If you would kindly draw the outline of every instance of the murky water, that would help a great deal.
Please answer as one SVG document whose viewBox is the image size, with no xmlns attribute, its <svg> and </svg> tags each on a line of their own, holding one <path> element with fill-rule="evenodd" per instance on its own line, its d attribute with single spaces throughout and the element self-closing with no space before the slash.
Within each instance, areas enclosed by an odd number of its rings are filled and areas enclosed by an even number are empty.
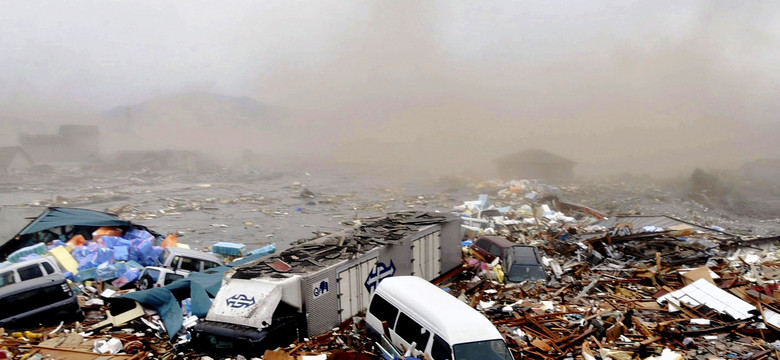
<svg viewBox="0 0 780 360">
<path fill-rule="evenodd" d="M 467 200 L 474 200 L 482 190 L 459 181 L 423 180 L 403 182 L 367 174 L 307 172 L 303 170 L 272 171 L 266 170 L 227 170 L 207 172 L 158 172 L 144 171 L 132 173 L 84 173 L 73 170 L 50 175 L 19 176 L 3 179 L 0 183 L 0 205 L 11 205 L 37 207 L 56 206 L 76 207 L 116 213 L 122 218 L 147 226 L 163 234 L 177 233 L 181 242 L 200 249 L 221 241 L 244 243 L 250 250 L 273 242 L 280 250 L 297 240 L 350 227 L 353 220 L 382 216 L 388 212 L 414 209 L 434 211 L 447 211 Z M 564 187 L 560 193 L 566 197 L 613 213 L 635 212 L 668 215 L 706 225 L 716 225 L 743 233 L 764 236 L 780 233 L 780 222 L 772 214 L 767 218 L 740 216 L 722 210 L 710 209 L 692 200 L 682 191 L 657 187 L 601 184 L 597 186 Z M 510 201 L 493 197 L 497 206 L 511 205 Z"/>
<path fill-rule="evenodd" d="M 164 173 L 142 172 L 131 174 L 99 173 L 83 174 L 71 173 L 10 179 L 0 187 L 3 205 L 79 207 L 115 213 L 121 217 L 149 227 L 161 233 L 177 233 L 180 241 L 198 249 L 220 241 L 242 243 L 253 249 L 271 243 L 282 249 L 295 240 L 312 237 L 315 233 L 332 232 L 351 226 L 354 219 L 383 216 L 388 211 L 415 209 L 449 211 L 458 197 L 445 198 L 440 195 L 426 195 L 425 192 L 436 194 L 439 190 L 426 186 L 431 184 L 388 184 L 377 178 L 368 179 L 364 176 L 308 173 L 304 171 L 290 171 L 280 172 L 254 170 L 199 173 Z"/>
</svg>

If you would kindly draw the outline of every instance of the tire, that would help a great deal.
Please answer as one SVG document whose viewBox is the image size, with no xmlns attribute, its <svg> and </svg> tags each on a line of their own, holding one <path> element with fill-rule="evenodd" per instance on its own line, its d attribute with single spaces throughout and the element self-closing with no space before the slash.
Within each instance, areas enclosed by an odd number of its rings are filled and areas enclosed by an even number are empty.
<svg viewBox="0 0 780 360">
<path fill-rule="evenodd" d="M 151 280 L 147 277 L 143 277 L 139 282 L 138 286 L 138 290 L 146 290 L 151 288 Z"/>
</svg>

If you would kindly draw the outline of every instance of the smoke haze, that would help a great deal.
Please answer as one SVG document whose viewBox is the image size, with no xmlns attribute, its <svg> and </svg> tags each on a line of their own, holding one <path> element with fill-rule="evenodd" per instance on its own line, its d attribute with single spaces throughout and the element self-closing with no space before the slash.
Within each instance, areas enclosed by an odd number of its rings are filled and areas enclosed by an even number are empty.
<svg viewBox="0 0 780 360">
<path fill-rule="evenodd" d="M 655 1 L 651 2 L 419 2 L 268 1 L 202 2 L 162 1 L 124 3 L 3 1 L 0 24 L 0 114 L 3 146 L 16 142 L 15 131 L 56 131 L 56 123 L 97 123 L 104 134 L 103 149 L 193 149 L 231 158 L 247 148 L 269 159 L 295 159 L 309 165 L 335 164 L 428 175 L 494 171 L 493 158 L 527 148 L 543 148 L 578 162 L 577 174 L 623 173 L 656 174 L 688 173 L 695 167 L 733 168 L 750 159 L 780 157 L 777 93 L 780 82 L 780 2 Z"/>
</svg>

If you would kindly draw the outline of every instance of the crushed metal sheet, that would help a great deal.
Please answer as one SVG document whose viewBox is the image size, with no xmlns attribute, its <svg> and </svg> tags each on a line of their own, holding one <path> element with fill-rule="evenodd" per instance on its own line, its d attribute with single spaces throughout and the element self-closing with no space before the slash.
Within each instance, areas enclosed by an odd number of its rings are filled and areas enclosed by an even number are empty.
<svg viewBox="0 0 780 360">
<path fill-rule="evenodd" d="M 721 289 L 704 279 L 700 279 L 683 288 L 660 297 L 657 301 L 660 305 L 668 301 L 670 311 L 677 311 L 681 302 L 691 306 L 705 305 L 721 313 L 725 313 L 737 320 L 742 320 L 751 318 L 755 315 L 751 313 L 757 311 L 756 307 Z"/>
</svg>

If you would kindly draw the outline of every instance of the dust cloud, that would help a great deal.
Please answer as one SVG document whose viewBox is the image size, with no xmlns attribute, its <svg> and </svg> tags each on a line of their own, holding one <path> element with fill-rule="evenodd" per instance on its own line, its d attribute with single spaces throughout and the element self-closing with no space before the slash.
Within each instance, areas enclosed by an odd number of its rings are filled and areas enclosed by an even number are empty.
<svg viewBox="0 0 780 360">
<path fill-rule="evenodd" d="M 100 125 L 103 136 L 101 146 L 105 153 L 130 149 L 194 149 L 233 163 L 242 154 L 251 154 L 269 164 L 295 164 L 314 168 L 349 167 L 391 174 L 429 176 L 475 174 L 488 177 L 495 172 L 494 158 L 528 148 L 542 148 L 578 162 L 575 172 L 582 175 L 625 173 L 656 176 L 689 173 L 695 168 L 736 168 L 746 161 L 780 156 L 777 92 L 780 81 L 780 4 L 772 2 L 723 3 L 706 1 L 634 3 L 587 3 L 491 2 L 477 5 L 455 2 L 237 2 L 228 9 L 206 3 L 187 5 L 166 1 L 102 9 L 108 5 L 86 3 L 66 9 L 12 3 L 0 18 L 2 55 L 0 81 L 0 117 L 6 145 L 13 141 L 10 130 L 30 132 L 62 123 L 81 122 Z"/>
</svg>

